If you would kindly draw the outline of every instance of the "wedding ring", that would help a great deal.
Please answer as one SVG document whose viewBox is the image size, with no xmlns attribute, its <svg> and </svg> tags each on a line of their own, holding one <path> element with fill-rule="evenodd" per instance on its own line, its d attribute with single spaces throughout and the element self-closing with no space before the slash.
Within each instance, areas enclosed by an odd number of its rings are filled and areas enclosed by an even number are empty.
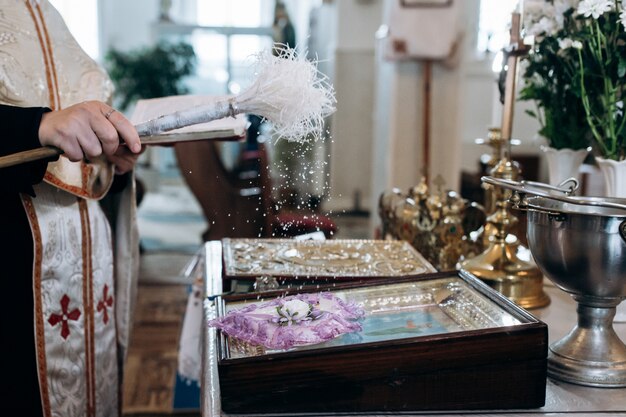
<svg viewBox="0 0 626 417">
<path fill-rule="evenodd" d="M 107 119 L 109 119 L 113 112 L 114 113 L 116 110 L 112 108 L 113 109 L 111 109 L 107 112 L 104 115 L 104 117 Z"/>
</svg>

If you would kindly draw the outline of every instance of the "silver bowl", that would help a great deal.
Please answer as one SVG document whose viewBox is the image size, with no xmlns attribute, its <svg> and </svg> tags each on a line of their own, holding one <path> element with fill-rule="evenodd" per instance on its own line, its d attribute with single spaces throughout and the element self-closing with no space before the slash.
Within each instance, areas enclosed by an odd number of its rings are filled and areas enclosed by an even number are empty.
<svg viewBox="0 0 626 417">
<path fill-rule="evenodd" d="M 626 199 L 564 196 L 558 195 L 553 190 L 548 192 L 538 191 L 521 183 L 495 181 L 499 185 L 515 190 L 517 194 L 514 199 L 515 205 L 528 211 L 527 235 L 529 248 L 538 267 L 557 286 L 571 295 L 577 302 L 578 323 L 563 339 L 550 345 L 548 360 L 548 375 L 554 378 L 582 385 L 601 387 L 626 387 L 626 346 L 612 328 L 617 305 L 626 298 Z M 530 198 L 527 194 L 535 194 Z"/>
</svg>

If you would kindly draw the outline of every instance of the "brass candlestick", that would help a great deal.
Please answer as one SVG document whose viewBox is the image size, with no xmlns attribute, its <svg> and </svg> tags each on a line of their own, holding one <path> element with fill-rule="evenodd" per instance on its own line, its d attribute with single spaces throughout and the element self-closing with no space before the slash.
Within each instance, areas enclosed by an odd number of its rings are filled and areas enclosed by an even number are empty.
<svg viewBox="0 0 626 417">
<path fill-rule="evenodd" d="M 486 172 L 490 174 L 502 159 L 503 155 L 503 149 L 506 143 L 502 138 L 501 129 L 500 127 L 489 127 L 488 134 L 486 139 L 479 138 L 475 140 L 475 144 L 483 144 L 489 146 L 492 151 L 490 158 L 486 163 Z M 484 191 L 484 206 L 486 214 L 491 214 L 495 212 L 496 206 L 495 194 L 493 192 L 494 187 L 491 185 L 483 182 L 481 185 Z"/>
<path fill-rule="evenodd" d="M 492 150 L 489 160 L 486 163 L 486 173 L 490 175 L 503 158 L 503 151 L 508 144 L 515 145 L 519 145 L 520 141 L 516 139 L 510 139 L 508 142 L 502 139 L 501 128 L 497 127 L 489 127 L 487 139 L 479 138 L 475 140 L 475 144 L 483 144 L 489 146 Z M 481 185 L 484 191 L 484 208 L 487 215 L 493 214 L 496 210 L 496 195 L 494 192 L 494 186 L 484 182 Z M 486 223 L 482 229 L 482 232 L 475 238 L 480 240 L 484 250 L 489 244 L 489 237 L 495 234 L 495 228 L 490 223 Z M 516 161 L 510 161 L 513 165 L 507 172 L 511 171 L 509 176 L 517 180 L 521 171 Z M 527 252 L 522 255 L 522 259 L 529 259 L 529 253 L 525 248 L 521 248 Z M 510 239 L 517 240 L 513 235 Z"/>
<path fill-rule="evenodd" d="M 546 306 L 550 301 L 549 297 L 543 290 L 543 276 L 535 264 L 519 258 L 519 254 L 525 251 L 517 237 L 511 231 L 519 220 L 508 211 L 508 200 L 512 193 L 500 187 L 491 189 L 494 200 L 495 210 L 487 219 L 484 235 L 488 243 L 487 247 L 481 254 L 462 263 L 461 268 L 471 273 L 519 305 L 524 308 L 536 308 Z M 509 180 L 517 180 L 519 175 L 519 169 L 515 163 L 504 157 L 491 172 L 492 177 Z"/>
<path fill-rule="evenodd" d="M 522 307 L 527 308 L 538 308 L 549 304 L 550 300 L 543 290 L 543 276 L 534 263 L 520 259 L 518 254 L 524 250 L 519 240 L 511 231 L 519 220 L 509 212 L 507 206 L 511 192 L 500 188 L 489 187 L 486 191 L 485 206 L 489 215 L 484 230 L 484 239 L 488 247 L 479 255 L 461 263 L 461 268 L 471 273 Z M 504 154 L 501 159 L 491 170 L 490 175 L 497 178 L 517 181 L 519 176 L 519 166 L 510 158 L 511 138 L 517 57 L 523 54 L 526 50 L 519 37 L 520 13 L 513 13 L 511 29 L 511 45 L 504 50 L 508 54 L 504 106 L 501 135 L 497 140 L 497 130 L 491 130 L 493 147 Z"/>
</svg>

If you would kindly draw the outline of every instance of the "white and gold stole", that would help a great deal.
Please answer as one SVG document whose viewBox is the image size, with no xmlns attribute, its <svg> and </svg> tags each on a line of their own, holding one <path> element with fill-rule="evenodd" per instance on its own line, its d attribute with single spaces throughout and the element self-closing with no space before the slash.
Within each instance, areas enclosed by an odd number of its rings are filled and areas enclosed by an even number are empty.
<svg viewBox="0 0 626 417">
<path fill-rule="evenodd" d="M 135 224 L 134 181 L 122 197 L 123 210 L 118 220 L 115 250 L 110 226 L 98 202 L 107 192 L 113 179 L 113 167 L 103 159 L 89 162 L 72 162 L 61 155 L 58 161 L 49 163 L 43 182 L 35 186 L 36 197 L 21 196 L 30 223 L 34 242 L 33 284 L 35 313 L 35 331 L 38 370 L 43 409 L 46 416 L 116 416 L 120 408 L 119 394 L 122 365 L 127 345 L 138 269 L 138 238 Z M 0 103 L 20 106 L 46 106 L 58 110 L 86 100 L 110 101 L 113 90 L 112 84 L 104 71 L 85 54 L 69 32 L 58 12 L 45 0 L 0 0 Z"/>
</svg>

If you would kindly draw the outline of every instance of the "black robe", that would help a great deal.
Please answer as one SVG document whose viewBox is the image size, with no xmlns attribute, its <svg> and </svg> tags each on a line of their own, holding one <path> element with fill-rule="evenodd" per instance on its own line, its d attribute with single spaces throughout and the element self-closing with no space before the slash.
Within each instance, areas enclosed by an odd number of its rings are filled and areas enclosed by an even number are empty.
<svg viewBox="0 0 626 417">
<path fill-rule="evenodd" d="M 37 372 L 34 327 L 34 307 L 32 281 L 33 257 L 33 242 L 29 224 L 20 197 L 20 192 L 34 195 L 32 185 L 42 181 L 47 167 L 47 161 L 40 160 L 11 167 L 0 169 L 0 228 L 2 247 L 0 251 L 2 287 L 3 294 L 2 313 L 2 355 L 4 378 L 3 396 L 6 396 L 0 405 L 1 415 L 15 415 L 18 410 L 21 415 L 42 415 Z M 0 155 L 7 155 L 22 151 L 41 147 L 38 137 L 38 131 L 42 116 L 49 108 L 24 108 L 0 105 Z"/>
</svg>

